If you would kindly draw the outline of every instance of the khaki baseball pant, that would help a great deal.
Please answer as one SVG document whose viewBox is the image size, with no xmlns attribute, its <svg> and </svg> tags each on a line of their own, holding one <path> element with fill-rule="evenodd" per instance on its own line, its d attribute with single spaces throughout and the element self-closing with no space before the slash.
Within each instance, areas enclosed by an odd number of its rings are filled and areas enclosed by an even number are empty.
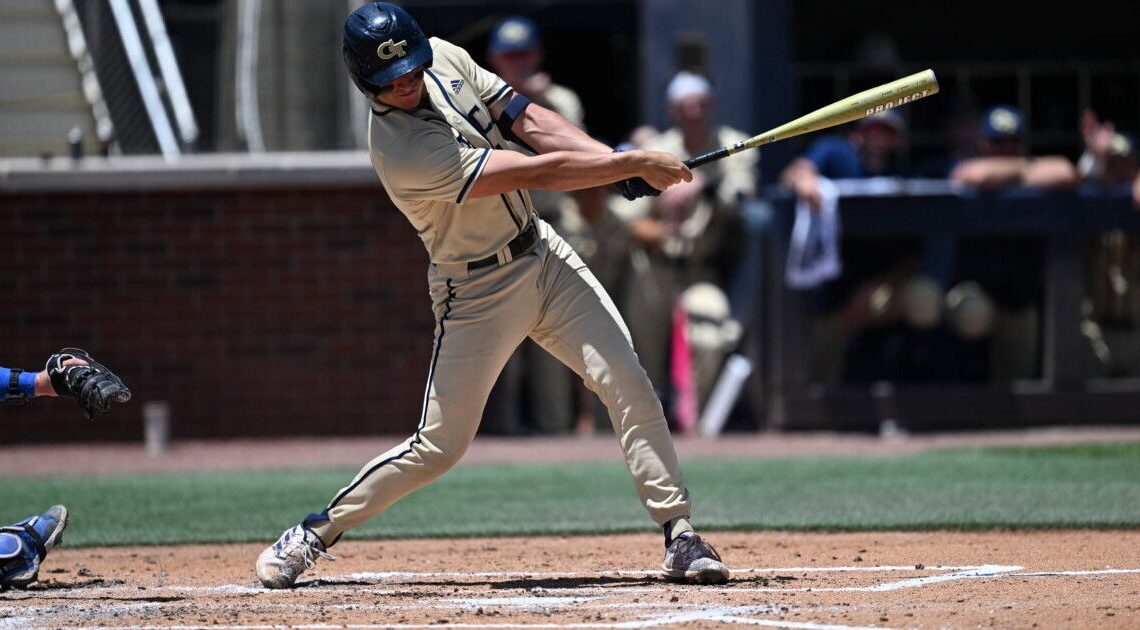
<svg viewBox="0 0 1140 630">
<path fill-rule="evenodd" d="M 690 515 L 690 503 L 662 408 L 632 346 L 630 336 L 612 300 L 571 247 L 544 222 L 537 220 L 540 238 L 532 250 L 510 263 L 468 273 L 465 265 L 431 265 L 428 281 L 437 325 L 420 422 L 414 436 L 365 465 L 349 486 L 340 490 L 322 514 L 310 516 L 305 523 L 330 546 L 341 534 L 382 512 L 400 498 L 435 479 L 459 460 L 475 436 L 483 407 L 496 378 L 515 348 L 528 336 L 577 373 L 606 406 L 642 503 L 657 524 Z"/>
</svg>

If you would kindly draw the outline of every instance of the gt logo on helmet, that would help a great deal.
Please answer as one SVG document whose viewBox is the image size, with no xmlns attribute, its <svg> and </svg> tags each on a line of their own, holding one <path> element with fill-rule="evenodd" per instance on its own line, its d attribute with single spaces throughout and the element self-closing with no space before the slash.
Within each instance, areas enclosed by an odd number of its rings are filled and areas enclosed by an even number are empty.
<svg viewBox="0 0 1140 630">
<path fill-rule="evenodd" d="M 405 50 L 407 44 L 407 40 L 403 40 L 395 43 L 393 39 L 389 39 L 378 46 L 377 50 L 377 54 L 380 59 L 387 60 L 397 57 L 402 57 L 407 54 Z"/>
</svg>

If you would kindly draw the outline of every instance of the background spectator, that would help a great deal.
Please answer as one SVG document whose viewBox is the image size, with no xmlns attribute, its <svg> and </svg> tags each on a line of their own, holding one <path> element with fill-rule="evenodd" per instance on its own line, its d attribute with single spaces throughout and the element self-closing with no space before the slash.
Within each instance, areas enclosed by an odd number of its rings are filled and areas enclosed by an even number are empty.
<svg viewBox="0 0 1140 630">
<path fill-rule="evenodd" d="M 1117 229 L 1098 234 L 1092 244 L 1089 260 L 1088 295 L 1081 329 L 1104 374 L 1116 376 L 1135 376 L 1140 355 L 1134 332 L 1140 317 L 1140 294 L 1134 289 L 1140 278 L 1140 250 L 1132 233 Z M 1132 138 L 1117 131 L 1113 122 L 1101 120 L 1094 110 L 1088 109 L 1082 113 L 1079 125 L 1085 148 L 1077 164 L 1082 180 L 1090 185 L 1111 187 L 1128 186 L 1136 179 L 1138 170 L 1135 146 Z"/>
<path fill-rule="evenodd" d="M 965 160 L 954 167 L 949 176 L 952 182 L 984 189 L 991 189 L 1016 185 L 1052 189 L 1070 188 L 1078 184 L 1078 175 L 1073 163 L 1063 156 L 1055 155 L 1035 157 L 1027 156 L 1027 148 L 1024 140 L 1025 126 L 1024 117 L 1018 108 L 1007 105 L 998 105 L 987 110 L 983 117 L 981 126 L 982 136 L 978 144 L 979 156 Z"/>
<path fill-rule="evenodd" d="M 674 307 L 683 290 L 696 283 L 707 282 L 725 292 L 737 270 L 741 250 L 740 203 L 756 194 L 757 152 L 744 152 L 697 169 L 691 183 L 665 191 L 662 195 L 614 205 L 617 212 L 627 225 L 632 242 L 629 263 L 631 281 L 621 304 L 636 348 L 654 384 L 667 402 L 671 399 L 670 360 Z M 712 86 L 704 76 L 689 72 L 680 72 L 667 84 L 666 105 L 673 127 L 647 140 L 642 148 L 672 153 L 684 159 L 747 139 L 745 133 L 714 122 Z M 716 360 L 697 362 L 702 365 L 718 364 Z M 697 393 L 702 400 L 707 392 Z"/>
<path fill-rule="evenodd" d="M 1000 238 L 964 238 L 958 245 L 957 278 L 959 282 L 976 281 L 986 296 L 992 298 L 995 307 L 994 326 L 989 345 L 989 378 L 1001 381 L 1031 377 L 1039 373 L 1039 343 L 1041 302 L 1043 297 L 1042 267 L 1044 258 L 1040 238 Z M 997 105 L 986 110 L 980 122 L 979 155 L 959 162 L 948 175 L 952 182 L 985 190 L 1022 186 L 1057 190 L 1075 187 L 1078 182 L 1078 170 L 1068 158 L 1058 155 L 1035 157 L 1027 155 L 1025 118 L 1018 108 L 1008 105 Z"/>
<path fill-rule="evenodd" d="M 528 338 L 516 351 L 501 374 L 490 395 L 481 427 L 488 432 L 509 434 L 524 431 L 536 431 L 542 433 L 563 433 L 574 427 L 578 377 Z M 487 57 L 492 70 L 520 93 L 542 106 L 557 112 L 573 124 L 584 129 L 584 111 L 580 99 L 572 89 L 554 83 L 550 75 L 542 69 L 544 54 L 540 32 L 536 23 L 523 16 L 510 16 L 500 21 L 493 29 L 488 44 Z M 575 229 L 584 226 L 581 221 L 567 220 L 565 214 L 572 203 L 566 193 L 537 190 L 529 192 L 540 218 L 552 224 L 559 234 L 569 239 Z"/>
<path fill-rule="evenodd" d="M 922 268 L 923 246 L 917 239 L 845 239 L 841 251 L 843 271 L 837 279 L 823 284 L 811 297 L 816 316 L 813 322 L 812 371 L 817 378 L 825 382 L 845 380 L 875 380 L 891 374 L 916 375 L 914 369 L 903 369 L 881 356 L 886 342 L 879 329 L 866 339 L 858 339 L 869 326 L 896 325 L 903 305 L 915 310 L 909 321 L 922 328 L 935 327 L 939 322 L 921 314 L 933 310 L 930 301 L 940 299 L 927 290 L 929 282 L 921 281 L 910 290 L 903 290 Z M 906 124 L 898 113 L 890 110 L 864 119 L 849 127 L 845 135 L 824 135 L 813 142 L 803 155 L 793 160 L 781 175 L 781 182 L 790 187 L 799 199 L 817 208 L 822 204 L 821 179 L 859 179 L 880 176 L 899 176 L 904 174 L 901 157 L 907 141 Z M 905 293 L 910 299 L 899 298 Z"/>
</svg>

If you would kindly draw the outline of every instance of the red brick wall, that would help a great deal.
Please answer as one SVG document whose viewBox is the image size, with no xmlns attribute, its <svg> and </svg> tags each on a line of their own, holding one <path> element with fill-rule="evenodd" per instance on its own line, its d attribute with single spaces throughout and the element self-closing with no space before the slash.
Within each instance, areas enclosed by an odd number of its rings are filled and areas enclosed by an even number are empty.
<svg viewBox="0 0 1140 630">
<path fill-rule="evenodd" d="M 375 184 L 360 188 L 235 191 L 0 195 L 0 232 L 5 270 L 0 278 L 0 365 L 37 369 L 51 352 L 66 344 L 82 347 L 120 373 L 134 392 L 134 400 L 93 424 L 85 422 L 73 400 L 40 399 L 23 408 L 1 408 L 5 442 L 141 439 L 143 402 L 154 400 L 170 401 L 175 439 L 296 434 L 366 434 L 411 432 L 418 422 L 434 324 L 426 289 L 426 254 L 410 226 Z"/>
</svg>

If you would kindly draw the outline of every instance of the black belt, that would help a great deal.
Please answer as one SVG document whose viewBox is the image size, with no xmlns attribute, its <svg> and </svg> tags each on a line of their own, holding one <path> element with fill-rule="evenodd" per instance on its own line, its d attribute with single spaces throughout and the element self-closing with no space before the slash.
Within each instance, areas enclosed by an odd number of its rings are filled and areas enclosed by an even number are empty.
<svg viewBox="0 0 1140 630">
<path fill-rule="evenodd" d="M 538 238 L 537 231 L 534 221 L 531 221 L 507 246 L 511 254 L 513 259 L 518 257 L 533 247 Z M 467 263 L 467 270 L 471 271 L 498 264 L 499 260 L 497 254 L 493 254 L 487 257 Z"/>
</svg>

